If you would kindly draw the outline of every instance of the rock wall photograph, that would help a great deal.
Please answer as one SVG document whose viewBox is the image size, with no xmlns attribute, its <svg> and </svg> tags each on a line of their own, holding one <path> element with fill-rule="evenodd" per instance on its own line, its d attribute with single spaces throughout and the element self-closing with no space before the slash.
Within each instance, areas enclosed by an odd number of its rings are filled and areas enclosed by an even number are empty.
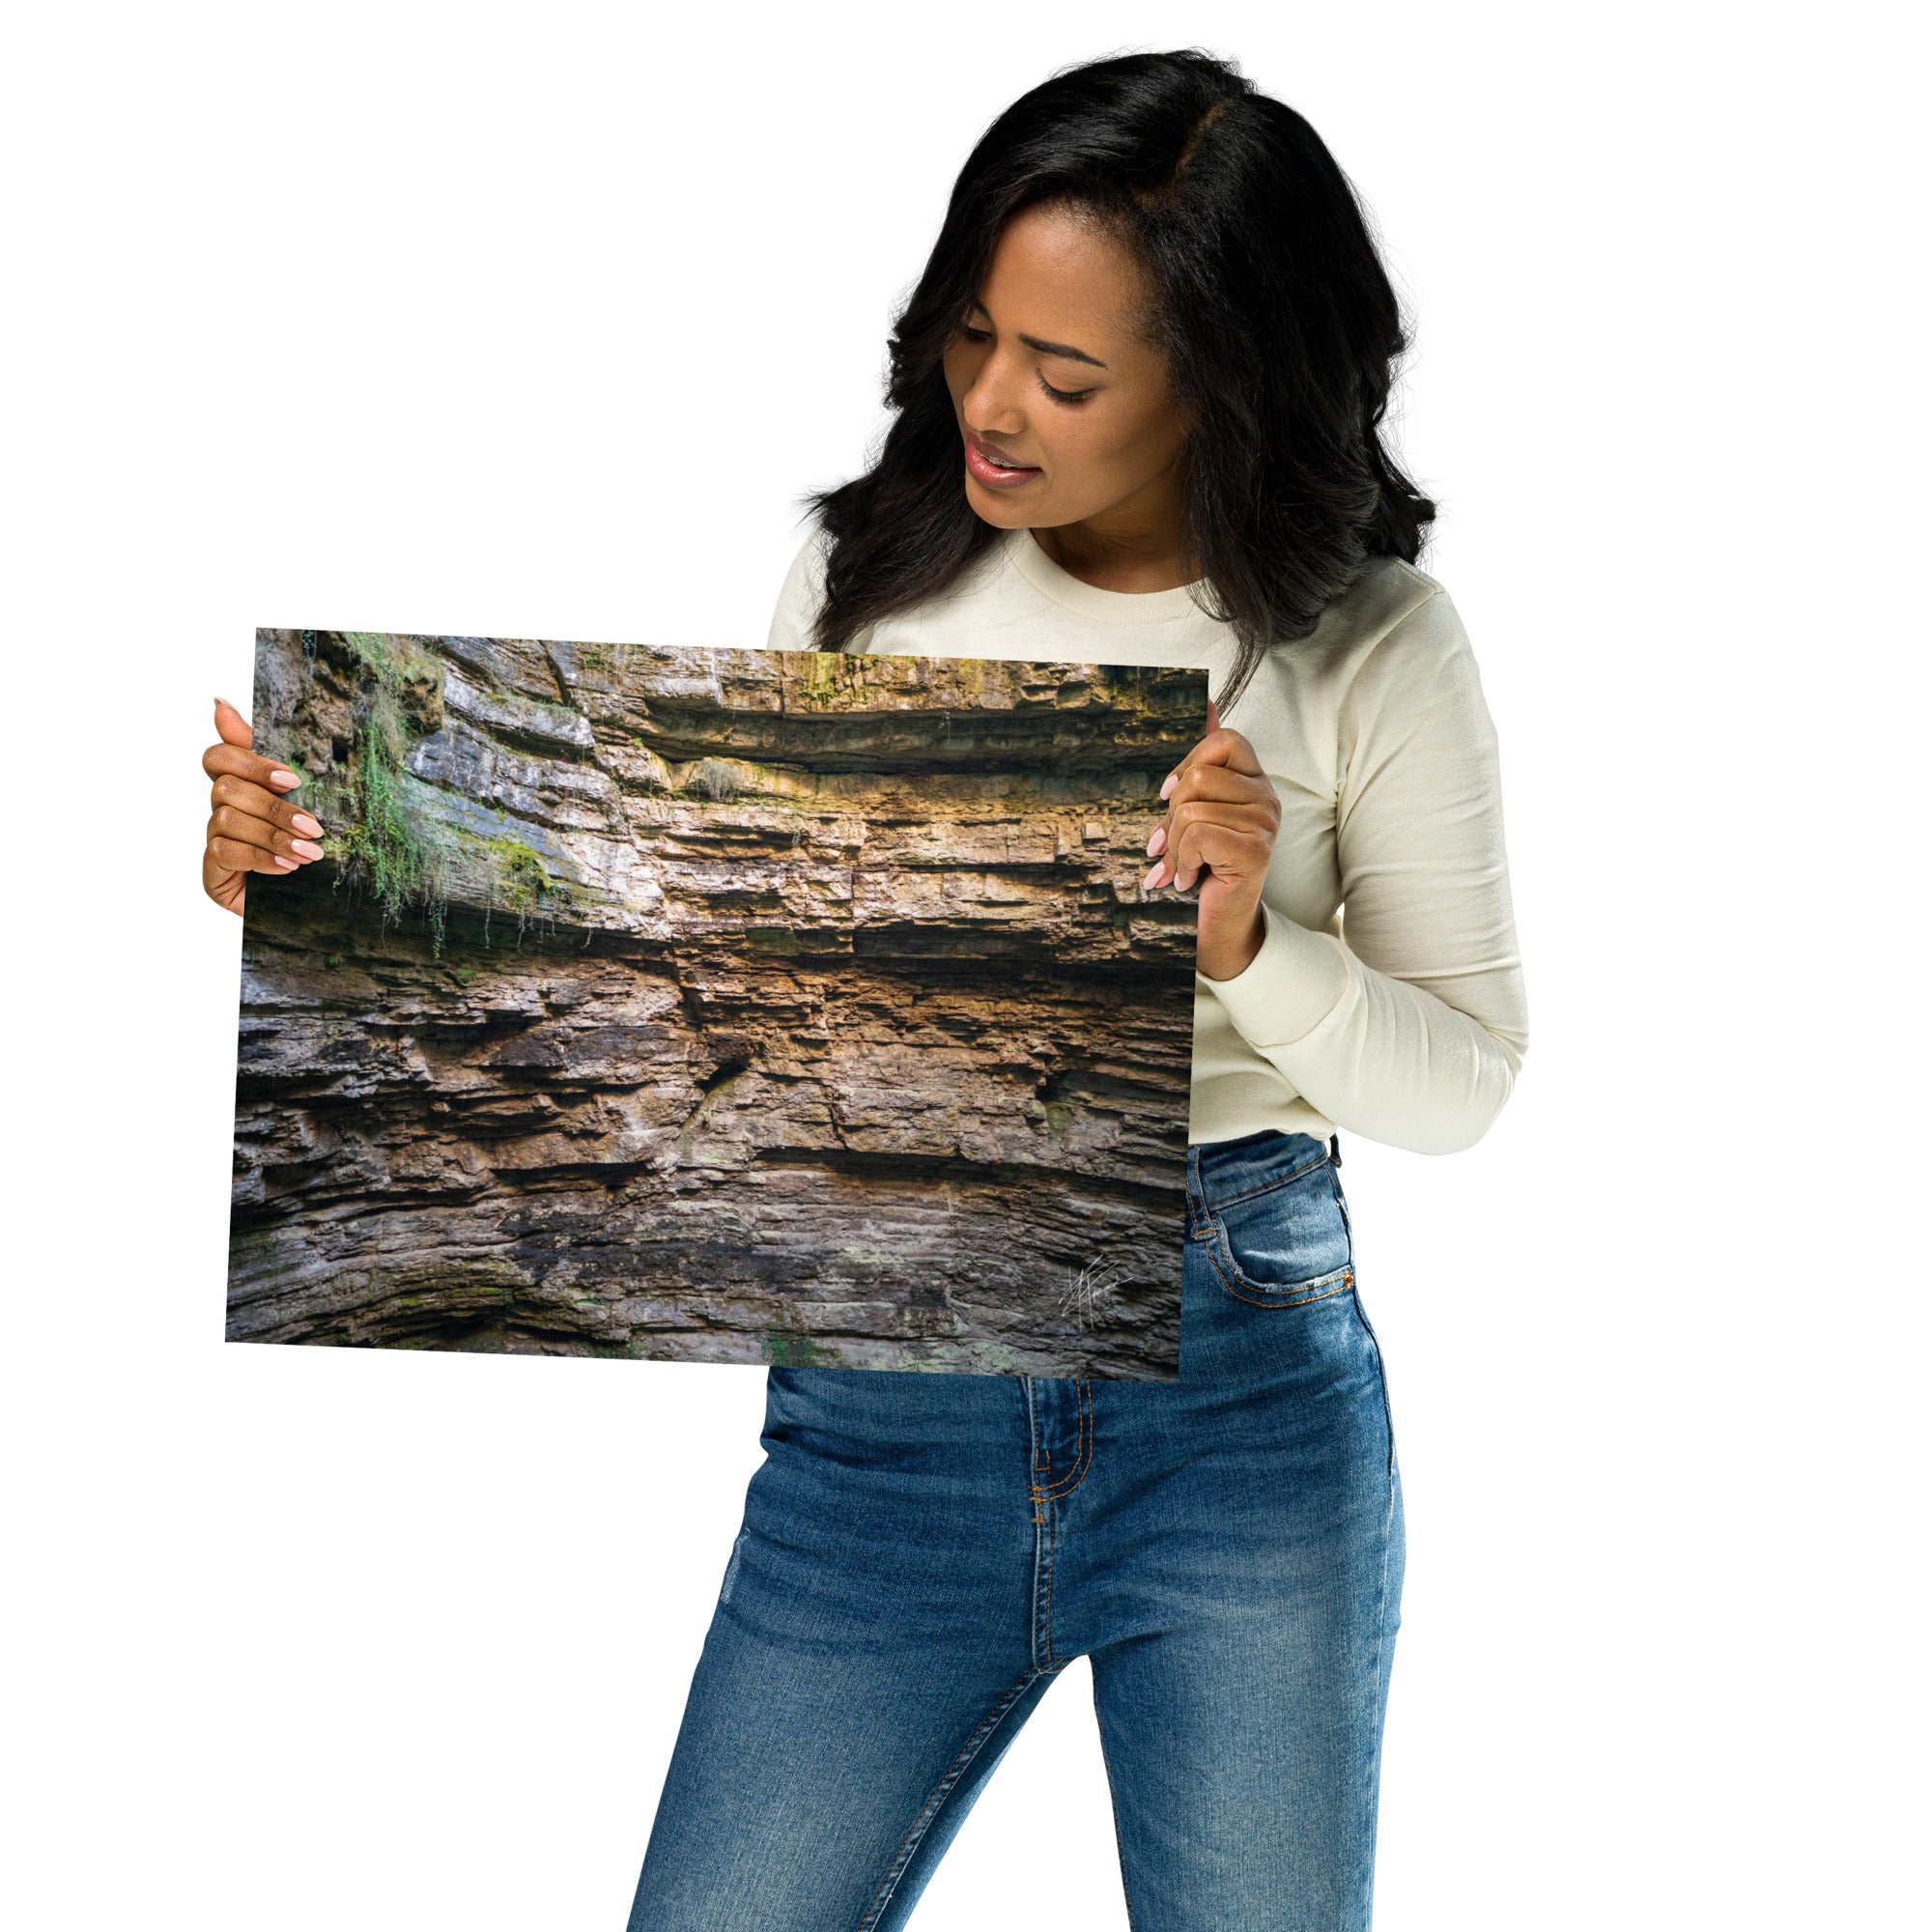
<svg viewBox="0 0 1932 1932">
<path fill-rule="evenodd" d="M 243 933 L 227 1333 L 230 1341 L 1149 1379 L 1178 1375 L 1196 919 L 1192 899 L 1141 892 L 1161 781 L 1206 731 L 1206 673 L 1136 667 L 268 629 L 258 633 L 254 742 L 303 779 L 295 800 L 323 821 L 327 858 L 288 877 L 251 876 Z"/>
</svg>

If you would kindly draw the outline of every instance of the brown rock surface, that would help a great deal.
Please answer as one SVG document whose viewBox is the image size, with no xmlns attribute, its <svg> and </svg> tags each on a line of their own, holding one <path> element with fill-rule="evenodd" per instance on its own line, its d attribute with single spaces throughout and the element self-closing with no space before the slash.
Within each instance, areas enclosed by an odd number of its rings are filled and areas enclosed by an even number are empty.
<svg viewBox="0 0 1932 1932">
<path fill-rule="evenodd" d="M 258 637 L 257 744 L 298 767 L 331 857 L 289 879 L 252 879 L 244 936 L 228 1335 L 242 1340 L 1151 1378 L 1177 1373 L 1195 920 L 1192 902 L 1140 893 L 1161 780 L 1205 729 L 1206 674 L 1135 668 L 284 631 Z"/>
</svg>

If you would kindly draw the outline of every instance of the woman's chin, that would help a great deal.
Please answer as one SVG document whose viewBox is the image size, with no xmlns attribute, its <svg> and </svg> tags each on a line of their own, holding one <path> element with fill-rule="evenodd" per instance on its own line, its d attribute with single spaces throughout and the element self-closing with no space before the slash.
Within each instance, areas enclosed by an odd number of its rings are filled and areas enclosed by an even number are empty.
<svg viewBox="0 0 1932 1932">
<path fill-rule="evenodd" d="M 1030 501 L 1024 504 L 1014 500 L 1009 493 L 981 486 L 969 475 L 966 492 L 969 503 L 981 520 L 1002 528 L 1029 527 L 1040 521 L 1037 505 Z"/>
</svg>

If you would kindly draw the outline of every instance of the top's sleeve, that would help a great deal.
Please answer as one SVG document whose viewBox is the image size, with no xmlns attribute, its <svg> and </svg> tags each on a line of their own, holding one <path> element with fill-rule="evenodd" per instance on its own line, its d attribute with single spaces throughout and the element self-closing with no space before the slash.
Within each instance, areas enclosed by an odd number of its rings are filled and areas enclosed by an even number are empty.
<svg viewBox="0 0 1932 1932">
<path fill-rule="evenodd" d="M 824 599 L 828 535 L 816 523 L 794 557 L 782 582 L 770 625 L 767 647 L 773 649 L 803 650 L 812 648 L 810 633 Z"/>
<path fill-rule="evenodd" d="M 1222 1002 L 1236 1031 L 1328 1119 L 1368 1138 L 1421 1152 L 1458 1152 L 1481 1139 L 1508 1097 L 1527 1049 L 1527 1010 L 1506 863 L 1497 742 L 1468 639 L 1447 593 L 1437 588 L 1365 653 L 1340 703 L 1336 838 L 1342 895 L 1341 936 L 1300 925 L 1263 901 L 1265 940 L 1255 959 L 1231 980 L 1197 980 Z"/>
</svg>

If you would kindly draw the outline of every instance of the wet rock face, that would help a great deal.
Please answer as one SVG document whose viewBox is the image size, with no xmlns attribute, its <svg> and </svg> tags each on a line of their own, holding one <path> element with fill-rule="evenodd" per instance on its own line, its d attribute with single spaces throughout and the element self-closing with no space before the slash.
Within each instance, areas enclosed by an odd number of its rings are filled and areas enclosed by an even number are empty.
<svg viewBox="0 0 1932 1932">
<path fill-rule="evenodd" d="M 331 857 L 289 879 L 251 878 L 244 933 L 228 1336 L 242 1340 L 1163 1379 L 1177 1374 L 1196 924 L 1191 902 L 1140 893 L 1161 780 L 1205 731 L 1206 674 L 1136 668 L 265 630 L 258 638 L 256 744 L 298 768 Z"/>
</svg>

